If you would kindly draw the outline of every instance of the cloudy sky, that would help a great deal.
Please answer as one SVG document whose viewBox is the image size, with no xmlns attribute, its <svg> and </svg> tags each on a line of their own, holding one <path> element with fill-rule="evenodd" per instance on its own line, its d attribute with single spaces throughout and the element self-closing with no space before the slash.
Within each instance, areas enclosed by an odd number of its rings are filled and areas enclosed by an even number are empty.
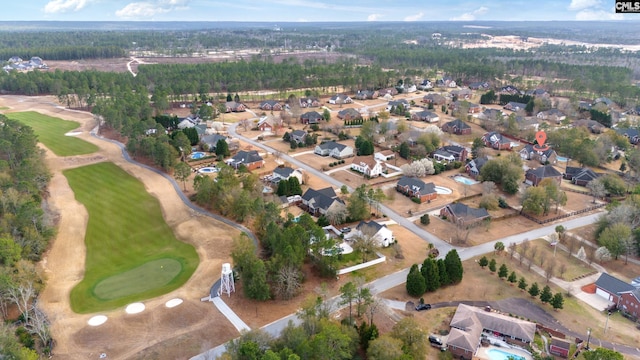
<svg viewBox="0 0 640 360">
<path fill-rule="evenodd" d="M 468 21 L 498 20 L 511 21 L 536 20 L 640 20 L 640 14 L 615 15 L 612 0 L 482 0 L 324 0 L 320 1 L 302 0 L 30 0 L 11 2 L 11 6 L 4 6 L 0 15 L 0 21 L 54 20 L 59 21 L 241 21 L 276 22 L 353 21 Z"/>
</svg>

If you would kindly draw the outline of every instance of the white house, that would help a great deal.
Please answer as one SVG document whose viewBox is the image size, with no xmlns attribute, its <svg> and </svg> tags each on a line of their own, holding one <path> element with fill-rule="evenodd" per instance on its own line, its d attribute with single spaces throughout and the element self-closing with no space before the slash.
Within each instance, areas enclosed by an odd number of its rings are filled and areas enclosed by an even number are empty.
<svg viewBox="0 0 640 360">
<path fill-rule="evenodd" d="M 352 147 L 332 141 L 330 141 L 318 145 L 315 147 L 314 152 L 315 154 L 323 156 L 331 156 L 337 159 L 341 159 L 353 156 L 354 154 L 354 150 Z"/>
<path fill-rule="evenodd" d="M 347 95 L 343 94 L 339 94 L 332 96 L 328 101 L 329 104 L 334 104 L 332 105 L 339 104 L 348 104 L 352 103 L 352 99 Z"/>
<path fill-rule="evenodd" d="M 355 170 L 371 178 L 380 176 L 383 171 L 383 166 L 381 162 L 373 157 L 369 156 L 358 156 L 353 159 L 353 161 L 351 165 L 351 169 Z"/>
<path fill-rule="evenodd" d="M 374 153 L 374 157 L 376 160 L 383 161 L 388 161 L 395 158 L 395 153 L 391 150 L 382 150 L 384 151 L 376 152 Z"/>
<path fill-rule="evenodd" d="M 300 169 L 294 169 L 290 167 L 276 167 L 273 171 L 271 178 L 271 182 L 276 183 L 283 180 L 287 180 L 292 177 L 296 177 L 301 185 L 303 182 L 303 175 Z"/>
<path fill-rule="evenodd" d="M 362 221 L 357 225 L 356 229 L 355 229 L 345 236 L 345 240 L 352 241 L 364 235 L 369 236 L 374 240 L 377 246 L 387 247 L 387 246 L 391 245 L 394 240 L 393 236 L 393 232 L 384 225 L 378 223 L 372 220 L 368 222 Z"/>
</svg>

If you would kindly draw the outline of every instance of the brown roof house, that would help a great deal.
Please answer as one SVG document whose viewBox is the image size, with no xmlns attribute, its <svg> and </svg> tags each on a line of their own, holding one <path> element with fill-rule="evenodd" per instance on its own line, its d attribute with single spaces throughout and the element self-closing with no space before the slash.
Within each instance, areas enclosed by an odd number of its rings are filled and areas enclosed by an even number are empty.
<svg viewBox="0 0 640 360">
<path fill-rule="evenodd" d="M 532 343 L 536 329 L 535 323 L 500 314 L 498 313 L 463 304 L 459 304 L 455 313 L 450 323 L 451 328 L 449 336 L 446 344 L 449 351 L 457 358 L 472 359 L 482 339 L 485 338 L 490 342 L 495 339 L 498 343 L 503 342 L 524 347 Z"/>
<path fill-rule="evenodd" d="M 554 337 L 552 337 L 549 346 L 549 352 L 553 355 L 558 356 L 564 358 L 568 358 L 571 345 L 571 342 L 567 340 Z"/>
<path fill-rule="evenodd" d="M 472 128 L 467 124 L 463 121 L 459 119 L 454 120 L 446 123 L 442 126 L 441 130 L 444 132 L 458 135 L 462 135 L 471 134 Z"/>
<path fill-rule="evenodd" d="M 463 226 L 471 226 L 479 223 L 483 220 L 489 218 L 490 216 L 486 209 L 482 208 L 473 208 L 461 203 L 453 203 L 447 205 L 440 210 L 440 216 L 445 217 L 455 224 Z"/>
<path fill-rule="evenodd" d="M 537 186 L 542 180 L 547 179 L 552 179 L 560 185 L 562 178 L 562 174 L 551 165 L 546 165 L 534 169 L 530 169 L 525 172 L 525 183 L 530 185 Z"/>
<path fill-rule="evenodd" d="M 342 110 L 338 112 L 338 118 L 342 120 L 349 120 L 360 119 L 363 117 L 362 116 L 358 110 L 352 108 L 348 108 Z"/>
<path fill-rule="evenodd" d="M 421 203 L 432 200 L 437 198 L 437 193 L 435 189 L 435 185 L 432 183 L 425 183 L 419 179 L 412 177 L 404 176 L 397 182 L 396 190 L 411 198 L 415 198 L 419 199 Z"/>
</svg>

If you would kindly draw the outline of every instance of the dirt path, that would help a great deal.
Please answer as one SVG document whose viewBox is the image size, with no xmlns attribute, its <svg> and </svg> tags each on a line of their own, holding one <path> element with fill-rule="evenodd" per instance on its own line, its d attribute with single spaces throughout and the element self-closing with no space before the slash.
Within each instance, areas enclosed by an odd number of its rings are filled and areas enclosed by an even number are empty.
<svg viewBox="0 0 640 360">
<path fill-rule="evenodd" d="M 146 358 L 159 353 L 166 359 L 187 357 L 238 336 L 237 330 L 209 303 L 201 303 L 200 298 L 207 295 L 211 284 L 218 278 L 222 263 L 230 260 L 231 241 L 238 231 L 213 219 L 195 213 L 183 203 L 167 180 L 159 175 L 125 161 L 117 145 L 91 137 L 89 131 L 94 125 L 93 116 L 89 113 L 66 110 L 58 107 L 53 97 L 36 97 L 2 96 L 0 100 L 0 107 L 10 108 L 1 112 L 35 111 L 48 115 L 76 121 L 81 124 L 79 137 L 98 146 L 100 150 L 93 154 L 61 158 L 48 151 L 46 155 L 47 163 L 53 175 L 49 190 L 51 195 L 49 200 L 51 208 L 59 214 L 58 233 L 41 262 L 42 269 L 47 278 L 47 285 L 39 298 L 39 303 L 51 320 L 51 331 L 56 342 L 54 356 L 66 359 L 82 359 L 97 358 L 103 352 L 111 359 L 123 359 Z M 165 219 L 179 239 L 195 246 L 201 262 L 194 274 L 183 287 L 163 296 L 145 301 L 146 310 L 140 314 L 128 315 L 121 309 L 102 313 L 108 316 L 108 320 L 103 326 L 93 327 L 87 325 L 88 319 L 96 314 L 75 314 L 69 307 L 69 292 L 83 278 L 85 251 L 84 238 L 88 216 L 83 206 L 77 202 L 61 170 L 110 160 L 144 183 L 146 190 L 159 200 Z M 173 298 L 182 298 L 184 303 L 175 308 L 165 308 L 164 303 Z"/>
</svg>

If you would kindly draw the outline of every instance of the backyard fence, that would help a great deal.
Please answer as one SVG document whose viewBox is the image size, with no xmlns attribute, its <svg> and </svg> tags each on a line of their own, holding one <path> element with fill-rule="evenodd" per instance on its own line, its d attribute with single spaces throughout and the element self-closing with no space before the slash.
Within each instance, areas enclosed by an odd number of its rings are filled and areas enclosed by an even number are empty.
<svg viewBox="0 0 640 360">
<path fill-rule="evenodd" d="M 519 214 L 526 218 L 539 224 L 547 224 L 547 223 L 566 218 L 584 213 L 589 212 L 593 210 L 601 208 L 608 204 L 602 203 L 603 204 L 598 204 L 587 208 L 557 216 L 555 217 L 542 220 L 536 218 L 526 213 L 522 212 L 523 213 Z"/>
</svg>

